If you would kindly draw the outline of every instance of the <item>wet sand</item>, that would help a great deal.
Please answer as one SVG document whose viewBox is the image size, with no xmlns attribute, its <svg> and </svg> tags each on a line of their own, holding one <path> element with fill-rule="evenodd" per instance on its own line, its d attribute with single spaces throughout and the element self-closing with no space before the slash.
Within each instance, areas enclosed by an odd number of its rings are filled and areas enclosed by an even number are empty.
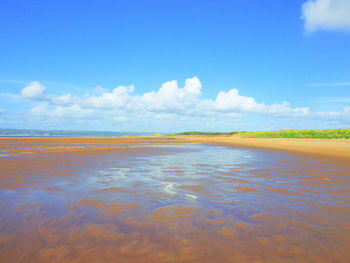
<svg viewBox="0 0 350 263">
<path fill-rule="evenodd" d="M 129 138 L 0 138 L 0 262 L 322 262 L 350 262 L 350 165 L 348 161 L 348 145 L 346 141 L 321 141 L 311 148 L 301 141 L 294 149 L 280 141 L 274 147 L 273 139 L 267 139 L 259 145 L 255 139 L 209 138 Z M 297 150 L 302 146 L 310 150 Z"/>
<path fill-rule="evenodd" d="M 342 139 L 302 139 L 280 138 L 245 138 L 238 136 L 202 136 L 192 137 L 193 141 L 204 142 L 210 142 L 227 144 L 237 146 L 258 148 L 275 150 L 284 151 L 294 152 L 302 154 L 331 157 L 338 158 L 350 158 L 350 140 Z M 176 138 L 182 139 L 187 137 L 186 136 L 177 136 Z"/>
</svg>

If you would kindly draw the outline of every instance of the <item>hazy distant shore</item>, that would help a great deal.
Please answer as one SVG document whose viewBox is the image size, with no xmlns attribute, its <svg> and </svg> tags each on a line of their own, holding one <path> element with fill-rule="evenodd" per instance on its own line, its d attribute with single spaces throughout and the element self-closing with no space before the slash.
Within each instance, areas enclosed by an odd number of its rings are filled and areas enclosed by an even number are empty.
<svg viewBox="0 0 350 263">
<path fill-rule="evenodd" d="M 153 134 L 148 132 L 142 132 L 120 131 L 90 131 L 56 130 L 52 130 L 18 129 L 6 129 L 0 128 L 0 137 L 120 137 L 128 135 L 137 135 L 135 136 L 144 135 L 148 135 Z"/>
</svg>

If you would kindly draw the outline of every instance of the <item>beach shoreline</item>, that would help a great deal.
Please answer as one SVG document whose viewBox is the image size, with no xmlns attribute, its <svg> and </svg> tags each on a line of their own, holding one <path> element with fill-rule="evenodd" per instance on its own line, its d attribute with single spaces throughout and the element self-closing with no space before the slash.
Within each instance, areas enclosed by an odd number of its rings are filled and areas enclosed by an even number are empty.
<svg viewBox="0 0 350 263">
<path fill-rule="evenodd" d="M 22 137 L 0 137 L 1 148 L 8 143 L 45 143 L 49 142 L 58 144 L 67 142 L 72 143 L 79 143 L 84 142 L 92 145 L 96 143 L 108 146 L 108 144 L 151 143 L 187 143 L 215 143 L 234 147 L 253 148 L 291 152 L 298 154 L 303 154 L 324 157 L 329 157 L 345 159 L 350 159 L 350 140 L 346 139 L 306 139 L 284 138 L 246 138 L 238 136 L 176 136 L 159 135 L 155 136 L 128 136 L 111 138 L 107 137 Z M 89 150 L 89 148 L 85 148 L 84 150 Z M 65 150 L 61 148 L 60 150 Z"/>
<path fill-rule="evenodd" d="M 255 148 L 290 152 L 298 154 L 303 154 L 316 156 L 320 157 L 341 158 L 350 159 L 350 140 L 344 139 L 305 139 L 283 138 L 245 138 L 237 136 L 207 136 L 205 137 L 201 138 L 197 137 L 192 139 L 196 141 L 206 142 L 217 143 L 230 146 L 234 146 L 248 148 Z"/>
<path fill-rule="evenodd" d="M 347 148 L 340 152 L 339 145 L 349 146 L 347 141 L 270 139 L 251 139 L 223 136 L 190 136 L 176 137 L 159 135 L 154 136 L 111 138 L 72 138 L 52 137 L 0 138 L 0 244 L 0 262 L 49 262 L 54 254 L 58 261 L 101 262 L 159 262 L 228 262 L 235 257 L 240 262 L 257 262 L 261 257 L 270 262 L 279 262 L 288 257 L 290 262 L 329 262 L 336 259 L 343 263 L 348 258 L 350 245 L 348 217 L 350 197 L 348 171 Z M 300 144 L 309 146 L 307 155 L 292 154 L 295 147 Z M 316 159 L 310 148 L 318 153 L 325 151 L 339 153 Z"/>
</svg>

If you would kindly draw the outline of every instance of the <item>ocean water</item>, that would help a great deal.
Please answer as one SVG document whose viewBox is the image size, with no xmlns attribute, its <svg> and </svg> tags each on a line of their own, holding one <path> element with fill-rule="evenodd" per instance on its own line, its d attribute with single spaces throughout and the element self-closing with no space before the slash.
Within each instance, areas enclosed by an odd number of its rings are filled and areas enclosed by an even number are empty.
<svg viewBox="0 0 350 263">
<path fill-rule="evenodd" d="M 80 131 L 58 130 L 41 130 L 19 129 L 0 129 L 0 137 L 120 137 L 128 135 L 149 135 L 154 133 L 140 132 L 118 131 L 115 132 L 111 131 Z"/>
</svg>

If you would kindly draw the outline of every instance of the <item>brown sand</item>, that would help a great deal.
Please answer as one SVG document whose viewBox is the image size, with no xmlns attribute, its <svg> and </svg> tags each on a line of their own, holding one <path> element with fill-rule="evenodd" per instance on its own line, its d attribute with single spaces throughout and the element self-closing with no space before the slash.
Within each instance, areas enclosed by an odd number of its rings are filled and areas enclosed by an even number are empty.
<svg viewBox="0 0 350 263">
<path fill-rule="evenodd" d="M 152 143 L 220 143 L 242 147 L 249 147 L 276 150 L 289 151 L 305 154 L 331 157 L 346 158 L 350 158 L 350 140 L 342 139 L 302 139 L 268 138 L 244 138 L 237 136 L 168 136 L 140 137 L 136 137 L 113 138 L 56 138 L 34 137 L 16 138 L 0 137 L 1 149 L 13 149 L 14 143 L 17 149 L 32 144 L 41 147 L 48 143 L 52 144 L 58 148 L 52 149 L 45 149 L 43 146 L 43 151 L 48 152 L 71 151 L 86 151 L 91 147 L 95 150 L 109 150 L 115 148 L 120 148 L 118 144 L 126 145 Z M 31 154 L 33 150 L 27 149 L 16 153 L 18 154 Z M 67 144 L 79 144 L 77 145 L 62 145 L 62 143 Z M 85 145 L 78 145 L 82 143 Z"/>
<path fill-rule="evenodd" d="M 183 139 L 188 138 L 192 138 L 196 142 L 201 142 L 220 143 L 234 146 L 243 147 L 248 147 L 266 149 L 288 151 L 303 154 L 322 156 L 330 157 L 343 158 L 350 158 L 350 140 L 342 139 L 297 139 L 275 138 L 244 138 L 237 136 L 178 136 L 175 138 Z"/>
<path fill-rule="evenodd" d="M 231 137 L 200 137 L 178 138 L 155 137 L 145 138 L 0 138 L 0 235 L 0 262 L 209 262 L 306 262 L 350 262 L 350 185 L 349 142 L 343 141 L 264 139 L 247 139 Z M 196 143 L 216 143 L 230 146 L 220 147 L 206 144 L 202 147 L 195 148 Z M 253 150 L 258 147 L 277 151 Z M 307 155 L 288 154 L 288 151 Z M 238 147 L 251 148 L 243 151 Z"/>
</svg>

